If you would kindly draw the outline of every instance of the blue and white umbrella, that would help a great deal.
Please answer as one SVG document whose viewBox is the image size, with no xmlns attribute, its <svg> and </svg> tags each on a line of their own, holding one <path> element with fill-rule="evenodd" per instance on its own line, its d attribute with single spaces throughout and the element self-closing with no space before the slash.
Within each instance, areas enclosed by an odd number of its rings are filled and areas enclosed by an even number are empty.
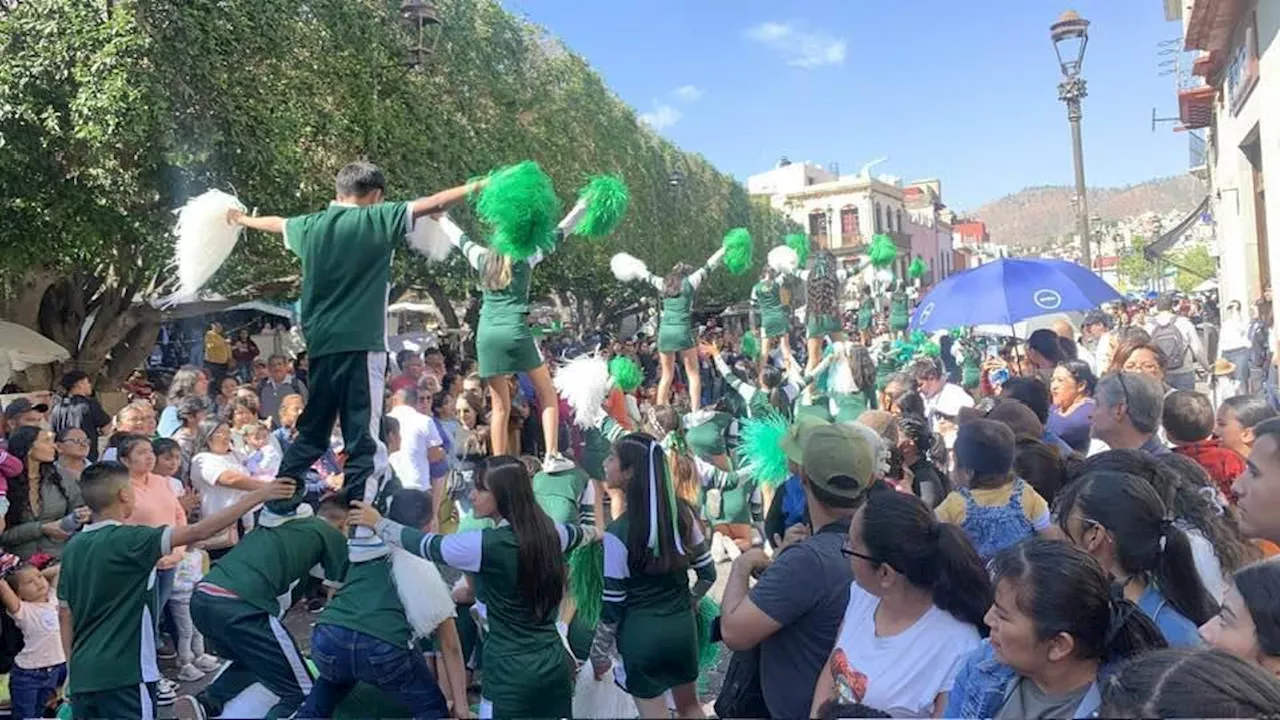
<svg viewBox="0 0 1280 720">
<path fill-rule="evenodd" d="M 1077 264 L 1056 259 L 1003 258 L 952 276 L 937 285 L 919 302 L 910 320 L 910 329 L 929 332 L 957 327 L 972 327 L 982 325 L 1014 325 L 1027 319 L 1054 313 L 1088 310 L 1122 298 L 1119 293 L 1091 271 Z"/>
</svg>

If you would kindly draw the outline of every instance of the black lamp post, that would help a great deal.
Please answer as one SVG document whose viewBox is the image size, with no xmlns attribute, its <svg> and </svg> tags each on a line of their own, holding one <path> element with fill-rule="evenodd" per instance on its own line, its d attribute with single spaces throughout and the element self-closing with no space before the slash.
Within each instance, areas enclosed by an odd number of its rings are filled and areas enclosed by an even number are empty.
<svg viewBox="0 0 1280 720">
<path fill-rule="evenodd" d="M 415 70 L 420 70 L 426 57 L 434 53 L 439 40 L 442 23 L 438 9 L 430 0 L 402 0 L 400 8 L 400 16 L 407 29 L 413 36 L 415 44 L 409 51 L 405 65 Z M 431 36 L 430 44 L 427 43 L 429 32 Z"/>
<path fill-rule="evenodd" d="M 1086 96 L 1086 82 L 1080 74 L 1088 38 L 1089 21 L 1081 17 L 1075 11 L 1069 10 L 1063 13 L 1051 27 L 1051 35 L 1060 66 L 1062 78 L 1058 86 L 1060 100 L 1066 103 L 1072 136 L 1076 191 L 1077 230 L 1081 244 L 1082 264 L 1092 271 L 1088 210 L 1083 161 L 1081 131 L 1082 101 Z"/>
</svg>

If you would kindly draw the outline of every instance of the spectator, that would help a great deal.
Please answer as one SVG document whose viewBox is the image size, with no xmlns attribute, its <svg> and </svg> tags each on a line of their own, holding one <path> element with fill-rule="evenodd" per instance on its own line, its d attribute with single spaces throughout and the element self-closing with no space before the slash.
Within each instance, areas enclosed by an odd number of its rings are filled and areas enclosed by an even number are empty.
<svg viewBox="0 0 1280 720">
<path fill-rule="evenodd" d="M 297 422 L 305 406 L 305 402 L 302 396 L 297 394 L 293 394 L 282 397 L 279 412 L 279 422 L 273 433 L 282 453 L 287 453 L 290 446 L 295 440 L 298 434 Z"/>
<path fill-rule="evenodd" d="M 1042 328 L 1031 333 L 1027 341 L 1026 350 L 1027 358 L 1033 368 L 1034 376 L 1047 384 L 1056 366 L 1069 359 L 1064 353 L 1062 339 L 1055 331 L 1047 328 Z"/>
<path fill-rule="evenodd" d="M 1265 398 L 1259 396 L 1242 395 L 1226 399 L 1218 409 L 1215 426 L 1215 436 L 1222 441 L 1223 446 L 1234 451 L 1247 458 L 1251 452 L 1255 438 L 1254 429 L 1259 423 L 1277 416 L 1276 411 Z"/>
<path fill-rule="evenodd" d="M 247 382 L 251 377 L 253 361 L 260 355 L 260 349 L 250 337 L 247 329 L 239 329 L 236 334 L 236 339 L 231 348 L 231 354 L 235 364 L 237 379 L 241 382 Z"/>
<path fill-rule="evenodd" d="M 13 400 L 5 407 L 4 414 L 7 431 L 6 435 L 12 435 L 17 429 L 25 427 L 39 427 L 45 424 L 46 416 L 49 411 L 49 405 L 45 403 L 36 403 L 26 397 L 20 397 Z"/>
<path fill-rule="evenodd" d="M 899 717 L 940 717 L 963 659 L 980 646 L 979 628 L 993 598 L 990 580 L 976 551 L 959 527 L 938 523 L 920 499 L 879 486 L 869 491 L 864 505 L 856 512 L 841 552 L 848 560 L 855 580 L 833 652 L 816 680 L 810 716 L 832 697 L 847 697 Z M 966 436 L 962 426 L 958 443 Z"/>
<path fill-rule="evenodd" d="M 218 386 L 216 395 L 213 399 L 214 414 L 221 416 L 228 411 L 231 404 L 237 396 L 237 392 L 240 386 L 238 380 L 233 376 L 229 375 L 224 377 Z"/>
<path fill-rule="evenodd" d="M 118 437 L 128 434 L 142 434 L 153 438 L 157 436 L 157 422 L 155 408 L 148 401 L 136 400 L 117 411 L 113 424 L 112 435 L 108 438 L 107 447 L 102 451 L 101 461 L 117 461 L 117 449 L 115 443 Z M 201 398 L 193 399 L 204 407 L 205 400 Z"/>
<path fill-rule="evenodd" d="M 423 358 L 415 351 L 406 349 L 396 353 L 396 364 L 399 369 L 399 374 L 388 383 L 388 391 L 393 392 L 406 387 L 416 387 L 424 373 L 425 365 Z"/>
<path fill-rule="evenodd" d="M 181 426 L 177 413 L 177 405 L 184 397 L 194 397 L 207 401 L 209 393 L 209 379 L 199 368 L 187 365 L 176 372 L 170 385 L 166 399 L 166 406 L 160 415 L 157 431 L 161 437 L 171 437 Z"/>
<path fill-rule="evenodd" d="M 1052 405 L 1049 387 L 1037 377 L 1012 377 L 1002 385 L 999 395 L 1001 399 L 1009 398 L 1017 401 L 1032 411 L 1038 421 L 1041 431 L 1039 437 L 1046 444 L 1057 449 L 1066 456 L 1075 453 L 1074 449 L 1048 427 L 1049 416 Z M 1011 427 L 1017 435 L 1024 435 L 1031 428 Z M 988 415 L 995 411 L 990 409 Z"/>
<path fill-rule="evenodd" d="M 1235 451 L 1223 446 L 1222 441 L 1213 437 L 1214 413 L 1208 397 L 1195 391 L 1174 390 L 1165 397 L 1162 416 L 1165 433 L 1173 447 L 1173 452 L 1187 457 L 1198 463 L 1206 472 L 1224 498 L 1233 498 L 1231 487 L 1237 477 L 1245 471 L 1245 459 Z"/>
<path fill-rule="evenodd" d="M 196 437 L 199 427 L 209 415 L 207 404 L 198 398 L 188 397 L 181 401 L 178 408 L 178 416 L 182 426 L 174 433 L 171 439 L 175 441 L 182 451 L 183 461 L 179 477 L 187 478 L 189 474 L 190 462 L 194 456 Z"/>
<path fill-rule="evenodd" d="M 284 356 L 277 354 L 270 357 L 268 363 L 268 377 L 257 384 L 257 391 L 260 402 L 258 417 L 262 419 L 269 419 L 275 424 L 279 424 L 279 410 L 281 402 L 285 396 L 293 394 L 300 395 L 305 401 L 308 393 L 307 388 L 299 381 L 291 375 L 288 361 Z"/>
<path fill-rule="evenodd" d="M 842 551 L 853 515 L 863 503 L 880 459 L 881 442 L 871 429 L 858 425 L 835 426 L 818 423 L 797 423 L 781 445 L 791 463 L 798 468 L 812 529 L 799 524 L 787 529 L 787 538 L 775 552 L 772 563 L 759 547 L 746 551 L 735 560 L 722 599 L 721 629 L 725 645 L 738 652 L 759 647 L 759 676 L 768 717 L 808 717 L 815 683 L 830 654 L 847 607 L 853 572 Z M 748 592 L 748 578 L 763 571 L 758 583 Z"/>
<path fill-rule="evenodd" d="M 419 399 L 417 387 L 412 385 L 393 392 L 389 401 L 390 408 L 387 413 L 399 422 L 401 450 L 389 459 L 404 487 L 430 492 L 432 488 L 431 462 L 438 462 L 445 459 L 441 439 L 430 417 L 419 412 L 417 408 Z"/>
<path fill-rule="evenodd" d="M 925 401 L 926 416 L 933 424 L 934 431 L 941 434 L 948 449 L 955 443 L 956 421 L 961 409 L 974 406 L 974 400 L 963 388 L 947 381 L 937 360 L 933 358 L 921 358 L 912 365 L 911 373 L 917 383 Z"/>
<path fill-rule="evenodd" d="M 1203 718 L 1212 717 L 1262 718 L 1276 716 L 1280 709 L 1280 683 L 1275 676 L 1239 658 L 1217 650 L 1201 651 L 1171 648 L 1152 652 L 1136 658 L 1119 669 L 1105 686 L 1099 717 Z"/>
<path fill-rule="evenodd" d="M 1280 418 L 1271 418 L 1260 423 L 1253 429 L 1256 438 L 1247 461 L 1247 469 L 1236 481 L 1232 488 L 1237 497 L 1237 517 L 1240 528 L 1247 536 L 1276 543 L 1280 541 Z"/>
<path fill-rule="evenodd" d="M 228 372 L 232 358 L 231 346 L 223 335 L 221 325 L 215 322 L 211 324 L 204 337 L 204 359 L 205 367 L 209 372 L 209 378 L 216 386 Z"/>
<path fill-rule="evenodd" d="M 1054 369 L 1050 383 L 1052 406 L 1046 428 L 1064 441 L 1074 452 L 1085 454 L 1088 450 L 1092 420 L 1096 405 L 1092 397 L 1097 381 L 1088 363 L 1080 360 L 1070 360 L 1060 364 Z"/>
<path fill-rule="evenodd" d="M 309 383 L 308 377 L 309 363 L 307 352 L 304 350 L 298 352 L 295 356 L 293 364 L 293 371 L 294 377 L 305 385 Z"/>
<path fill-rule="evenodd" d="M 1152 377 L 1159 381 L 1166 391 L 1173 389 L 1167 382 L 1166 373 L 1168 359 L 1162 349 L 1151 343 L 1125 343 L 1117 351 L 1113 359 L 1113 363 L 1118 365 L 1116 372 L 1141 373 Z"/>
<path fill-rule="evenodd" d="M 25 560 L 38 552 L 59 558 L 70 535 L 88 520 L 88 512 L 83 503 L 78 483 L 62 476 L 56 469 L 57 452 L 53 432 L 30 426 L 15 430 L 10 436 L 9 451 L 24 463 L 24 472 L 9 481 L 9 502 L 5 515 L 5 528 L 0 537 L 0 545 Z"/>
<path fill-rule="evenodd" d="M 58 457 L 57 468 L 64 477 L 77 482 L 84 469 L 89 464 L 88 455 L 90 443 L 84 431 L 77 427 L 67 427 L 55 434 Z"/>
<path fill-rule="evenodd" d="M 93 388 L 89 376 L 81 371 L 71 371 L 63 375 L 61 382 L 63 394 L 51 413 L 50 422 L 52 430 L 57 433 L 66 428 L 76 427 L 83 431 L 89 442 L 88 460 L 95 463 L 99 454 L 99 433 L 111 423 L 111 418 L 102 407 L 98 400 L 92 396 Z"/>
<path fill-rule="evenodd" d="M 1248 393 L 1250 378 L 1250 342 L 1248 334 L 1248 318 L 1243 314 L 1240 302 L 1234 300 L 1226 304 L 1222 315 L 1218 346 L 1220 356 L 1235 366 L 1233 377 L 1241 391 Z"/>
<path fill-rule="evenodd" d="M 1200 628 L 1201 636 L 1208 645 L 1258 665 L 1269 674 L 1280 675 L 1280 604 L 1276 600 L 1280 595 L 1280 562 L 1259 561 L 1235 571 L 1225 591 L 1220 613 Z"/>
<path fill-rule="evenodd" d="M 217 419 L 207 419 L 198 427 L 191 466 L 191 485 L 201 494 L 201 516 L 207 518 L 219 511 L 233 505 L 247 493 L 265 487 L 267 483 L 253 478 L 232 451 L 231 428 L 224 422 Z M 215 560 L 226 554 L 237 543 L 241 533 L 236 523 L 206 541 L 204 546 L 209 552 L 211 559 Z"/>
<path fill-rule="evenodd" d="M 1146 328 L 1151 337 L 1151 344 L 1160 350 L 1166 359 L 1164 369 L 1166 382 L 1175 389 L 1194 391 L 1197 365 L 1204 370 L 1208 365 L 1203 346 L 1198 333 L 1189 319 L 1173 313 L 1173 299 L 1170 295 L 1157 299 L 1157 313 Z"/>
<path fill-rule="evenodd" d="M 1104 311 L 1094 310 L 1086 315 L 1082 324 L 1082 341 L 1079 347 L 1080 359 L 1088 362 L 1095 377 L 1105 374 L 1110 366 L 1117 340 L 1111 331 L 1113 324 L 1112 318 Z"/>
<path fill-rule="evenodd" d="M 1124 372 L 1106 376 L 1099 383 L 1096 394 L 1097 406 L 1093 423 L 1093 435 L 1112 449 L 1122 448 L 1139 449 L 1156 456 L 1167 454 L 1171 451 L 1161 442 L 1156 434 L 1160 426 L 1163 409 L 1163 390 L 1156 380 L 1148 375 Z"/>
</svg>

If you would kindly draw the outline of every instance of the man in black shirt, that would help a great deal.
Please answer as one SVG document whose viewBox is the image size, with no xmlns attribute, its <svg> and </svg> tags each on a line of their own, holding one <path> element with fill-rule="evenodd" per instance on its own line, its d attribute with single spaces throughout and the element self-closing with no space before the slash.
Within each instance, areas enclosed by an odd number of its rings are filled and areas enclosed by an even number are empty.
<svg viewBox="0 0 1280 720">
<path fill-rule="evenodd" d="M 67 428 L 74 427 L 82 430 L 88 438 L 89 446 L 88 462 L 98 461 L 100 432 L 110 424 L 111 418 L 105 411 L 97 399 L 92 397 L 93 389 L 89 376 L 85 372 L 73 370 L 65 374 L 62 379 L 63 395 L 53 409 L 50 420 L 51 427 L 56 434 Z"/>
</svg>

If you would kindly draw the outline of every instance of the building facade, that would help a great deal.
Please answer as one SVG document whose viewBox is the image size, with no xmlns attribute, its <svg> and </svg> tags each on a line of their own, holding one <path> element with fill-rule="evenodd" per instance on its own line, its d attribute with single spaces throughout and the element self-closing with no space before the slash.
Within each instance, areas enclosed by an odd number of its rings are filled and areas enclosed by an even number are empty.
<svg viewBox="0 0 1280 720">
<path fill-rule="evenodd" d="M 1280 254 L 1269 248 L 1269 236 L 1280 229 L 1280 1 L 1274 0 L 1164 0 L 1165 19 L 1182 22 L 1185 50 L 1196 53 L 1185 72 L 1179 74 L 1178 101 L 1180 123 L 1191 135 L 1190 171 L 1208 180 L 1210 196 L 1209 217 L 1213 225 L 1219 266 L 1219 289 L 1222 306 L 1235 299 L 1247 307 L 1280 273 Z M 1267 185 L 1274 189 L 1268 198 Z"/>
</svg>

